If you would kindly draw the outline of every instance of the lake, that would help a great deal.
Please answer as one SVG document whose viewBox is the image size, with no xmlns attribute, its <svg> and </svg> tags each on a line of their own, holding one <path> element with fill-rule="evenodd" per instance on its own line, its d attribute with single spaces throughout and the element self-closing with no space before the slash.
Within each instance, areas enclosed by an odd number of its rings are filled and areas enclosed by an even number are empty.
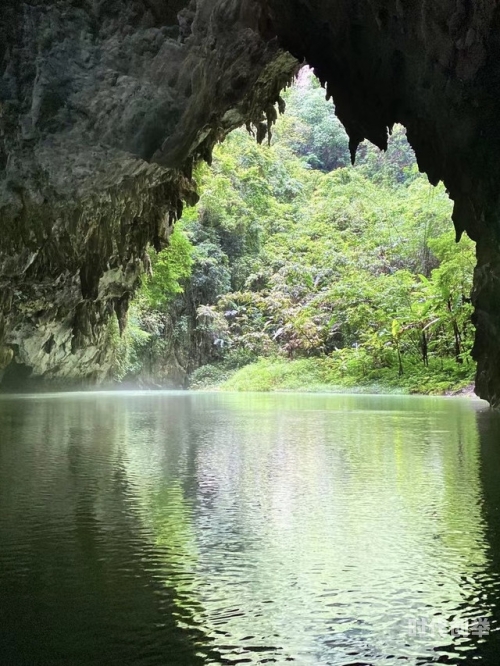
<svg viewBox="0 0 500 666">
<path fill-rule="evenodd" d="M 25 666 L 267 664 L 357 666 L 492 663 L 500 663 L 500 416 L 476 400 L 397 396 L 160 392 L 94 393 L 0 397 L 0 665 Z"/>
</svg>

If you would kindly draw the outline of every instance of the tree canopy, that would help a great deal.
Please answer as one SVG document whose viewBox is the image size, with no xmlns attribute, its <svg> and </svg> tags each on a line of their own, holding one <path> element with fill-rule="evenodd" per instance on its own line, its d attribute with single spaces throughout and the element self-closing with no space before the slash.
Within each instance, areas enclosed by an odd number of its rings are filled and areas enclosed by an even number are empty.
<svg viewBox="0 0 500 666">
<path fill-rule="evenodd" d="M 202 197 L 197 207 L 189 209 L 172 237 L 171 246 L 152 261 L 153 275 L 145 280 L 141 294 L 132 308 L 132 338 L 138 328 L 142 352 L 132 350 L 134 373 L 140 373 L 143 349 L 163 368 L 160 383 L 171 373 L 172 365 L 182 367 L 184 385 L 191 379 L 196 386 L 226 379 L 238 368 L 259 360 L 260 365 L 306 362 L 320 384 L 349 384 L 378 383 L 405 385 L 414 390 L 434 390 L 470 381 L 474 369 L 470 354 L 473 337 L 470 298 L 474 260 L 473 244 L 467 237 L 455 245 L 450 220 L 451 204 L 442 186 L 433 188 L 418 170 L 403 127 L 395 127 L 386 154 L 368 144 L 360 146 L 356 166 L 350 166 L 347 137 L 321 87 L 307 71 L 285 95 L 288 111 L 278 119 L 271 146 L 260 146 L 246 130 L 235 131 L 217 149 L 212 167 L 202 166 L 197 173 Z M 240 370 L 230 385 L 239 389 L 247 371 Z M 156 349 L 158 336 L 164 342 Z"/>
</svg>

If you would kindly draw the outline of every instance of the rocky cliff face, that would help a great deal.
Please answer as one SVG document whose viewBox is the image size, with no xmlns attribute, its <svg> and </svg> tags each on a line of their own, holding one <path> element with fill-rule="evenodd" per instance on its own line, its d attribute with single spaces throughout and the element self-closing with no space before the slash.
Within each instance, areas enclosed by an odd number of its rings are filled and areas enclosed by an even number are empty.
<svg viewBox="0 0 500 666">
<path fill-rule="evenodd" d="M 148 243 L 162 249 L 185 204 L 196 202 L 195 186 L 191 178 L 193 162 L 201 157 L 209 160 L 213 144 L 242 122 L 253 123 L 261 134 L 266 132 L 264 122 L 272 122 L 281 89 L 294 73 L 297 62 L 266 35 L 263 11 L 256 2 L 219 2 L 208 0 L 183 8 L 182 4 L 160 0 L 95 0 L 21 3 L 9 0 L 0 10 L 0 366 L 6 382 L 19 373 L 59 380 L 101 380 L 108 376 L 112 359 L 109 353 L 114 317 L 124 326 L 128 302 L 142 274 Z"/>
<path fill-rule="evenodd" d="M 404 123 L 421 168 L 433 183 L 443 179 L 455 203 L 454 220 L 458 235 L 465 230 L 479 243 L 475 291 L 479 394 L 500 405 L 500 272 L 498 170 L 500 135 L 500 11 L 492 0 L 416 0 L 410 4 L 395 0 L 219 0 L 185 0 L 4 0 L 0 12 L 0 362 L 6 380 L 20 370 L 49 378 L 103 379 L 109 371 L 110 324 L 115 316 L 124 325 L 128 301 L 142 273 L 147 244 L 163 247 L 184 203 L 197 199 L 191 173 L 194 160 L 209 159 L 214 143 L 239 124 L 252 123 L 260 140 L 275 117 L 279 92 L 305 59 L 324 83 L 351 138 L 351 153 L 365 137 L 383 148 L 393 123 Z"/>
</svg>

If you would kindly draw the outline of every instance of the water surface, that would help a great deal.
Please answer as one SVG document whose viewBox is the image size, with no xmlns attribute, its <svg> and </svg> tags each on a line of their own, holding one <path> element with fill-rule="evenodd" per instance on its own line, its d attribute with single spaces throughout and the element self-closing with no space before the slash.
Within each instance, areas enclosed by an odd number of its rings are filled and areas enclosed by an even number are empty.
<svg viewBox="0 0 500 666">
<path fill-rule="evenodd" d="M 0 664 L 37 666 L 233 664 L 362 665 L 457 663 L 500 663 L 498 635 L 500 608 L 500 420 L 479 401 L 413 397 L 159 393 L 92 393 L 0 398 Z"/>
</svg>

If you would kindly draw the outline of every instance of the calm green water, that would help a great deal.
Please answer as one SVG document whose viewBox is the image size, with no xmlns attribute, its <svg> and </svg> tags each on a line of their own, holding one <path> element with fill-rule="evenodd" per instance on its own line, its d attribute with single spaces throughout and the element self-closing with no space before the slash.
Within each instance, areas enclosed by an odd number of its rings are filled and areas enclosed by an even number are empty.
<svg viewBox="0 0 500 666">
<path fill-rule="evenodd" d="M 0 398 L 0 665 L 126 666 L 228 664 L 365 665 L 455 663 L 500 664 L 500 418 L 475 401 L 400 397 L 160 393 L 94 394 Z"/>
</svg>

